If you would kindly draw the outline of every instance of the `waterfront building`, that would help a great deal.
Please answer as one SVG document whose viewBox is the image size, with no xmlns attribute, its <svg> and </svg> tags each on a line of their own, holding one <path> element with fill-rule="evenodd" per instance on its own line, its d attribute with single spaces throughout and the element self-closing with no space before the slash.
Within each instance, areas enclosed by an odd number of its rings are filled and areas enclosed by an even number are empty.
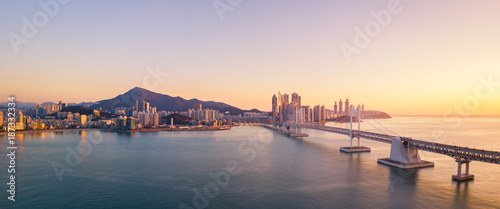
<svg viewBox="0 0 500 209">
<path fill-rule="evenodd" d="M 301 96 L 300 96 L 296 93 L 292 93 L 292 98 L 291 102 L 295 102 L 296 106 L 294 107 L 298 108 L 301 107 Z"/>
<path fill-rule="evenodd" d="M 333 111 L 334 115 L 338 114 L 338 105 L 336 101 L 334 105 L 334 110 Z"/>
<path fill-rule="evenodd" d="M 321 119 L 322 123 L 324 121 L 326 121 L 326 109 L 325 105 L 322 105 L 321 108 Z"/>
<path fill-rule="evenodd" d="M 341 99 L 340 98 L 339 105 L 339 110 L 338 115 L 342 116 L 343 114 L 343 103 Z"/>
<path fill-rule="evenodd" d="M 344 115 L 350 115 L 350 110 L 349 99 L 346 99 L 345 104 L 345 110 Z"/>
<path fill-rule="evenodd" d="M 134 130 L 135 128 L 135 118 L 133 117 L 128 117 L 126 118 L 125 129 L 128 130 Z"/>
<path fill-rule="evenodd" d="M 278 103 L 278 99 L 276 95 L 273 95 L 272 100 L 272 121 L 276 121 L 276 120 L 278 116 L 279 107 Z"/>
</svg>

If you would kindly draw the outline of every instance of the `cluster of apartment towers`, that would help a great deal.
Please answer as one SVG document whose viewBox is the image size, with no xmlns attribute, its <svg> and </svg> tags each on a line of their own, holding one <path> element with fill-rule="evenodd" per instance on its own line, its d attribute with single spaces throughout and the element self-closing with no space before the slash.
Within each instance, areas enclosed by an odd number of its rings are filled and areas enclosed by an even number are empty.
<svg viewBox="0 0 500 209">
<path fill-rule="evenodd" d="M 350 110 L 349 99 L 346 99 L 345 102 L 339 101 L 334 104 L 333 112 L 327 113 L 325 105 L 316 105 L 313 109 L 309 106 L 301 106 L 301 97 L 296 93 L 292 93 L 290 102 L 289 95 L 278 92 L 278 95 L 273 95 L 272 100 L 272 121 L 277 122 L 295 122 L 299 123 L 308 122 L 323 122 L 329 119 L 339 117 L 339 116 L 350 115 Z M 361 111 L 364 111 L 364 105 L 360 105 Z"/>
</svg>

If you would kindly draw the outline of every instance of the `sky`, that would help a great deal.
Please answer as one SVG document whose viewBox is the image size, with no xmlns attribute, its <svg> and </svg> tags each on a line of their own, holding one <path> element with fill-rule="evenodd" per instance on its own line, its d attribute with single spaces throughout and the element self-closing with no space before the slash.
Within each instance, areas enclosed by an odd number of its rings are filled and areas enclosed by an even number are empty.
<svg viewBox="0 0 500 209">
<path fill-rule="evenodd" d="M 354 104 L 365 104 L 366 109 L 384 111 L 392 115 L 442 115 L 453 114 L 500 115 L 500 40 L 500 1 L 492 0 L 467 1 L 461 0 L 426 1 L 360 0 L 349 1 L 319 0 L 304 1 L 294 0 L 231 0 L 121 1 L 61 1 L 45 10 L 43 4 L 57 2 L 53 0 L 27 1 L 1 0 L 0 15 L 0 99 L 13 95 L 21 102 L 89 102 L 112 98 L 137 86 L 168 95 L 224 102 L 243 109 L 256 108 L 270 112 L 272 94 L 297 92 L 305 105 L 324 105 L 331 110 L 335 101 L 349 99 Z M 31 23 L 37 32 L 28 30 Z"/>
</svg>

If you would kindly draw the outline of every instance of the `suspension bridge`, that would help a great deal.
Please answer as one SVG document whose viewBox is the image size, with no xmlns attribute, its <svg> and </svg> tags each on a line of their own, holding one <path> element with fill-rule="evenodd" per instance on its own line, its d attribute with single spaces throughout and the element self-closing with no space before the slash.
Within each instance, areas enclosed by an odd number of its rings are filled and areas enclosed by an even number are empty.
<svg viewBox="0 0 500 209">
<path fill-rule="evenodd" d="M 375 127 L 380 133 L 361 131 L 360 119 L 358 119 L 358 130 L 353 130 L 353 112 L 357 112 L 359 117 L 361 113 L 359 106 L 356 111 L 351 105 L 350 124 L 349 129 L 300 122 L 272 122 L 269 124 L 261 124 L 261 126 L 295 137 L 306 137 L 309 135 L 303 132 L 303 128 L 335 133 L 349 136 L 350 140 L 350 146 L 346 147 L 341 147 L 340 150 L 347 153 L 370 152 L 371 148 L 362 146 L 360 139 L 366 139 L 384 143 L 391 144 L 391 149 L 390 158 L 378 159 L 379 163 L 404 169 L 430 167 L 434 166 L 434 163 L 420 159 L 418 150 L 446 155 L 455 159 L 458 165 L 457 175 L 452 175 L 452 179 L 459 181 L 472 180 L 475 176 L 469 173 L 469 163 L 473 161 L 485 162 L 486 163 L 500 164 L 500 152 L 483 150 L 466 147 L 456 146 L 446 144 L 430 142 L 401 136 L 391 131 L 379 123 L 379 125 L 392 134 L 386 133 L 367 121 L 371 125 Z M 357 145 L 353 146 L 353 139 L 357 137 Z M 465 173 L 462 172 L 463 163 L 465 166 Z"/>
</svg>

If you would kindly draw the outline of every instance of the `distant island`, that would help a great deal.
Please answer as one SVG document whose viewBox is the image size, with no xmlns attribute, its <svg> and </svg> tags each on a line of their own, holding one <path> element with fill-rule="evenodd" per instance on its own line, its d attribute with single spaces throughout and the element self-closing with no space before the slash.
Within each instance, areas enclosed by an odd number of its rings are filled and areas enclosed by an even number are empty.
<svg viewBox="0 0 500 209">
<path fill-rule="evenodd" d="M 388 119 L 392 118 L 390 115 L 386 113 L 381 111 L 367 110 L 366 110 L 362 116 L 362 119 Z M 345 123 L 349 123 L 350 121 L 350 116 L 346 115 L 342 115 L 344 116 L 338 116 L 340 117 L 326 119 L 326 121 L 330 122 Z M 356 113 L 353 117 L 353 122 L 358 122 L 358 118 Z"/>
</svg>

